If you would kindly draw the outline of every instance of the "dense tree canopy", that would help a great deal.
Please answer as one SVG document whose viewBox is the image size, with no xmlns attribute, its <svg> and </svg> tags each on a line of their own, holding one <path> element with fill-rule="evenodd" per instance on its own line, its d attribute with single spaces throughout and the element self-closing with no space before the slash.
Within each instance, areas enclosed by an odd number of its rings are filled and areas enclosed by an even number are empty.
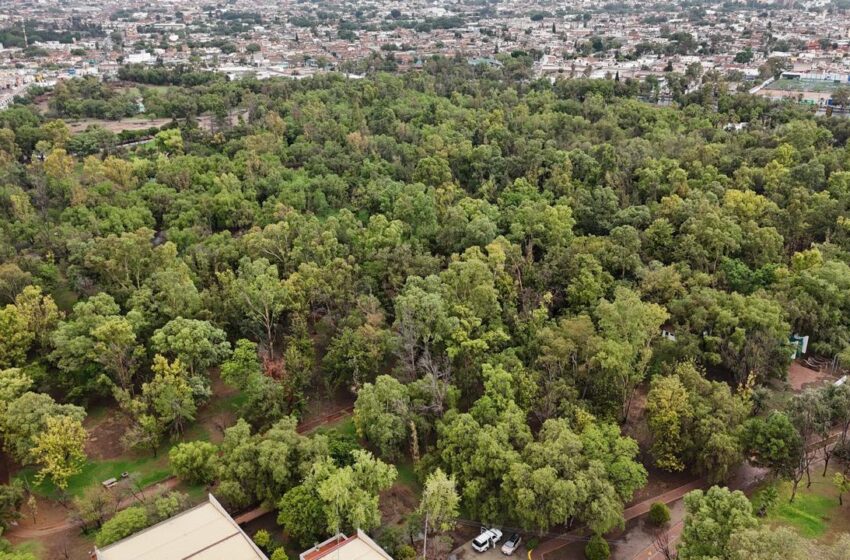
<svg viewBox="0 0 850 560">
<path fill-rule="evenodd" d="M 222 501 L 237 508 L 260 502 L 280 507 L 280 522 L 295 539 L 308 544 L 322 533 L 379 526 L 378 495 L 392 485 L 397 474 L 390 462 L 410 458 L 431 490 L 420 512 L 446 528 L 457 509 L 479 520 L 543 531 L 582 523 L 597 535 L 622 525 L 623 509 L 648 479 L 635 436 L 646 419 L 650 457 L 660 469 L 692 472 L 719 483 L 745 458 L 797 483 L 810 466 L 805 442 L 850 425 L 850 399 L 840 390 L 799 397 L 765 415 L 763 391 L 784 381 L 796 334 L 810 336 L 810 350 L 845 369 L 850 365 L 850 130 L 845 119 L 819 118 L 804 110 L 706 85 L 676 96 L 685 106 L 658 107 L 634 99 L 653 85 L 629 80 L 534 80 L 518 60 L 493 69 L 437 57 L 407 75 L 373 73 L 360 80 L 329 73 L 304 80 L 229 80 L 189 69 L 126 67 L 124 77 L 169 86 L 144 93 L 150 111 L 176 119 L 145 142 L 119 149 L 96 128 L 74 135 L 65 124 L 17 103 L 0 113 L 0 431 L 4 451 L 22 465 L 38 464 L 58 482 L 76 470 L 85 404 L 115 401 L 130 420 L 124 444 L 156 453 L 166 435 L 180 439 L 216 388 L 238 393 L 237 415 L 216 443 L 182 443 L 170 452 L 173 471 L 190 482 L 215 484 Z M 688 516 L 705 527 L 719 517 L 719 535 L 712 543 L 686 527 L 681 558 L 728 557 L 756 541 L 742 497 L 711 492 L 688 499 Z M 88 79 L 66 81 L 51 94 L 52 111 L 64 115 L 121 117 L 139 109 L 108 84 Z M 306 437 L 295 428 L 310 399 L 352 403 L 359 442 L 321 434 Z M 156 518 L 150 511 L 130 511 L 101 531 L 100 543 L 115 539 Z M 648 389 L 645 411 L 634 396 Z"/>
</svg>

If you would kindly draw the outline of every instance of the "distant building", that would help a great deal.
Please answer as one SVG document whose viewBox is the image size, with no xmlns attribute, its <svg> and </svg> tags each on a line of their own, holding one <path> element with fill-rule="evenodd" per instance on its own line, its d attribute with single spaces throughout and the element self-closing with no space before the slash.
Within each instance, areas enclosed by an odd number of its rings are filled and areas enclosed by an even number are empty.
<svg viewBox="0 0 850 560">
<path fill-rule="evenodd" d="M 92 555 L 92 560 L 182 560 L 186 559 L 199 560 L 268 560 L 267 558 L 212 495 L 208 495 L 208 501 L 101 549 L 95 549 Z"/>
<path fill-rule="evenodd" d="M 489 57 L 479 57 L 475 58 L 468 58 L 468 64 L 474 66 L 479 66 L 502 67 L 503 63 L 495 58 Z"/>
<path fill-rule="evenodd" d="M 141 52 L 139 53 L 132 53 L 127 55 L 125 61 L 129 64 L 143 63 L 144 64 L 152 63 L 155 59 L 150 53 L 146 52 Z"/>
<path fill-rule="evenodd" d="M 300 554 L 299 560 L 394 560 L 382 548 L 363 532 L 358 529 L 355 535 L 347 537 L 341 533 Z"/>
</svg>

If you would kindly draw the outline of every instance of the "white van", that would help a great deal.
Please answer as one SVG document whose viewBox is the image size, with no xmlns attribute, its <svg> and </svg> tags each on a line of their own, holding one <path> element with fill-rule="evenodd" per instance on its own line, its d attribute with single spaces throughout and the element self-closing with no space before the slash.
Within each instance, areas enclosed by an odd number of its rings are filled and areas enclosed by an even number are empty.
<svg viewBox="0 0 850 560">
<path fill-rule="evenodd" d="M 471 544 L 473 549 L 479 552 L 485 552 L 501 540 L 502 536 L 502 532 L 498 529 L 494 528 L 483 529 L 480 535 L 473 540 Z"/>
</svg>

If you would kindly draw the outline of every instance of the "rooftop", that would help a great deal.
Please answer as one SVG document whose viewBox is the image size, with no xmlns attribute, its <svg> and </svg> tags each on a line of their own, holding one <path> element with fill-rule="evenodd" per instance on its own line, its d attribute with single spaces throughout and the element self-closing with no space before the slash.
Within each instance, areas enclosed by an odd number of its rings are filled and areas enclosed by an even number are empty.
<svg viewBox="0 0 850 560">
<path fill-rule="evenodd" d="M 394 560 L 385 551 L 363 532 L 358 529 L 357 533 L 349 537 L 339 534 L 329 539 L 300 555 L 300 560 Z"/>
<path fill-rule="evenodd" d="M 208 501 L 124 539 L 95 551 L 95 559 L 100 560 L 267 560 L 266 556 L 259 550 L 211 494 Z"/>
</svg>

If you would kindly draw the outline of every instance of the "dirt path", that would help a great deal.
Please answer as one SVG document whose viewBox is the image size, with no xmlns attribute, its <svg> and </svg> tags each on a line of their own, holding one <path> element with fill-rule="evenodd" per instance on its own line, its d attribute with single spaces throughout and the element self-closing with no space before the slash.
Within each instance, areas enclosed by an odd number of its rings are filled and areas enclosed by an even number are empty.
<svg viewBox="0 0 850 560">
<path fill-rule="evenodd" d="M 353 413 L 354 406 L 352 405 L 340 409 L 327 415 L 299 424 L 296 431 L 301 434 L 308 434 L 325 425 L 337 422 L 349 416 Z"/>
<path fill-rule="evenodd" d="M 43 527 L 27 528 L 19 527 L 13 527 L 3 535 L 14 542 L 42 538 L 63 533 L 73 529 L 78 528 L 81 524 L 77 521 L 68 518 L 61 523 Z M 139 492 L 122 499 L 119 503 L 117 509 L 123 509 L 139 502 L 143 501 L 147 498 L 172 489 L 176 487 L 180 481 L 174 476 L 163 481 L 147 487 Z"/>
<path fill-rule="evenodd" d="M 756 483 L 766 474 L 766 470 L 753 467 L 745 463 L 734 478 L 729 484 L 730 489 L 747 492 L 755 487 Z M 664 560 L 665 556 L 663 552 L 658 550 L 654 542 L 634 556 L 632 560 Z M 670 548 L 675 551 L 675 546 L 681 535 L 683 528 L 683 518 L 669 526 L 667 533 L 668 537 L 667 541 Z M 809 445 L 809 449 L 817 450 L 838 442 L 840 434 L 835 434 L 827 438 Z M 823 462 L 825 457 L 818 457 L 812 462 L 812 467 Z"/>
<path fill-rule="evenodd" d="M 3 535 L 14 542 L 43 538 L 61 534 L 79 527 L 80 523 L 68 517 L 61 523 L 40 527 L 13 527 Z M 172 476 L 164 481 L 157 483 L 121 500 L 117 509 L 123 509 L 156 494 L 175 488 L 180 482 L 177 478 Z M 297 431 L 301 433 L 309 433 L 324 425 L 336 422 L 350 415 L 353 410 L 353 405 L 338 410 L 322 417 L 314 419 L 298 426 Z M 247 522 L 269 512 L 261 507 L 244 513 L 236 518 L 240 522 Z"/>
</svg>

